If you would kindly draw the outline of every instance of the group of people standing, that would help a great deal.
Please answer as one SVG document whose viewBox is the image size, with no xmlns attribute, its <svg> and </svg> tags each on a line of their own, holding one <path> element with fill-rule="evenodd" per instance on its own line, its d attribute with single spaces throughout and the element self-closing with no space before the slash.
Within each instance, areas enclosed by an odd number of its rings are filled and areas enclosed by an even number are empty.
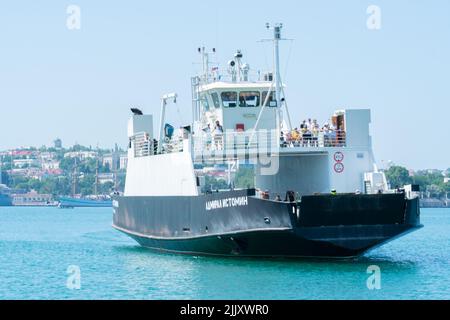
<svg viewBox="0 0 450 320">
<path fill-rule="evenodd" d="M 331 123 L 325 122 L 323 126 L 320 126 L 317 120 L 308 118 L 308 120 L 303 120 L 299 127 L 296 127 L 290 131 L 281 131 L 280 142 L 281 147 L 317 147 L 322 146 L 326 147 L 339 146 L 343 146 L 345 143 L 345 132 L 337 128 Z M 215 150 L 223 150 L 223 144 L 224 130 L 219 120 L 215 120 L 213 129 L 209 123 L 203 130 L 203 134 L 205 138 L 205 144 L 208 151 L 213 145 Z"/>
<path fill-rule="evenodd" d="M 206 149 L 210 149 L 214 140 L 214 148 L 217 150 L 221 150 L 223 147 L 223 134 L 224 132 L 223 127 L 220 123 L 220 121 L 216 120 L 213 129 L 211 129 L 211 125 L 209 123 L 203 130 L 204 134 L 206 138 Z"/>
<path fill-rule="evenodd" d="M 323 135 L 323 146 L 327 147 L 332 146 L 340 146 L 344 141 L 343 132 L 337 129 L 334 125 L 326 122 L 321 128 L 316 119 L 308 119 L 308 121 L 304 120 L 300 125 L 300 127 L 297 127 L 288 132 L 281 132 L 280 141 L 282 147 L 296 147 L 300 146 L 307 147 L 319 147 L 319 137 Z"/>
</svg>

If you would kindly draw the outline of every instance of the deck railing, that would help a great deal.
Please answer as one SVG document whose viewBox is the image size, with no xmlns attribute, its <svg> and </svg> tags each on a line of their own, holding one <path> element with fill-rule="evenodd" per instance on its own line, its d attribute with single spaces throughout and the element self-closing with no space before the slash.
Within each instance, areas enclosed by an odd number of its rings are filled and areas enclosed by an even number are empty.
<svg viewBox="0 0 450 320">
<path fill-rule="evenodd" d="M 139 132 L 134 135 L 131 139 L 131 141 L 134 145 L 134 157 L 144 157 L 158 154 L 158 144 L 157 140 L 151 139 L 148 133 L 144 132 Z M 183 140 L 175 137 L 170 140 L 162 142 L 162 148 L 161 153 L 166 153 L 183 152 Z"/>
<path fill-rule="evenodd" d="M 204 133 L 199 136 L 194 137 L 194 153 L 198 154 L 210 151 L 216 152 L 219 151 L 231 152 L 235 151 L 258 152 L 278 152 L 280 148 L 315 148 L 338 147 L 345 147 L 346 143 L 345 132 L 341 131 L 325 132 L 319 132 L 316 134 L 306 134 L 293 138 L 289 135 L 285 136 L 280 134 L 275 130 L 261 130 L 253 132 L 249 131 L 244 132 L 228 131 L 220 135 L 216 135 Z"/>
<path fill-rule="evenodd" d="M 227 131 L 221 134 L 216 135 L 203 132 L 201 134 L 193 136 L 192 145 L 193 151 L 195 156 L 207 156 L 208 154 L 225 155 L 223 154 L 234 155 L 240 154 L 277 153 L 281 149 L 300 149 L 336 147 L 346 147 L 346 139 L 345 132 L 337 130 L 332 132 L 319 132 L 316 134 L 304 134 L 294 138 L 290 135 L 283 135 L 274 130 L 259 130 L 254 132 L 250 131 Z M 148 133 L 142 132 L 134 135 L 135 136 L 131 139 L 134 144 L 134 153 L 135 157 L 143 157 L 158 154 L 157 141 L 150 139 Z M 184 146 L 182 138 L 174 137 L 170 140 L 163 142 L 161 153 L 167 153 L 182 152 Z"/>
<path fill-rule="evenodd" d="M 315 134 L 307 134 L 299 135 L 298 138 L 292 138 L 292 135 L 282 136 L 280 139 L 280 147 L 318 147 L 322 148 L 327 147 L 346 147 L 346 138 L 345 131 L 341 130 L 335 130 L 333 131 L 325 132 L 321 131 Z"/>
</svg>

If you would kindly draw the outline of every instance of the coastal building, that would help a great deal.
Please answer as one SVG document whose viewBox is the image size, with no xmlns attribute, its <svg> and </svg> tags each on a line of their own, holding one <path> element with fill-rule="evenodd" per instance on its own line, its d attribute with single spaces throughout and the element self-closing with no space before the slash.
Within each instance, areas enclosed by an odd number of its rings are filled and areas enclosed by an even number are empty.
<svg viewBox="0 0 450 320">
<path fill-rule="evenodd" d="M 128 160 L 127 154 L 122 154 L 120 155 L 119 164 L 119 169 L 122 170 L 126 170 L 127 166 Z"/>
<path fill-rule="evenodd" d="M 43 161 L 41 162 L 41 166 L 42 170 L 46 170 L 46 171 L 59 169 L 60 167 L 60 163 L 59 161 L 51 160 L 49 161 Z"/>
<path fill-rule="evenodd" d="M 441 208 L 445 206 L 446 204 L 445 202 L 439 199 L 435 198 L 421 198 L 420 201 L 420 207 L 425 208 Z"/>
<path fill-rule="evenodd" d="M 16 168 L 37 167 L 40 165 L 39 160 L 31 158 L 26 158 L 24 159 L 14 159 L 13 162 L 13 166 Z"/>
<path fill-rule="evenodd" d="M 98 154 L 97 152 L 91 151 L 74 151 L 72 152 L 68 152 L 64 154 L 64 157 L 67 158 L 78 158 L 82 160 L 87 159 L 93 159 L 97 158 Z"/>
<path fill-rule="evenodd" d="M 40 194 L 33 190 L 29 192 L 22 194 L 14 194 L 13 197 L 13 204 L 16 206 L 44 206 L 52 204 L 53 200 L 53 199 L 52 195 L 48 194 Z"/>
<path fill-rule="evenodd" d="M 56 153 L 54 152 L 40 152 L 38 156 L 38 157 L 40 160 L 41 161 L 50 161 L 55 159 L 56 157 Z"/>
<path fill-rule="evenodd" d="M 121 153 L 123 154 L 117 153 L 111 153 L 103 156 L 102 163 L 103 166 L 107 166 L 112 170 L 126 170 L 128 158 L 126 153 Z"/>
<path fill-rule="evenodd" d="M 62 149 L 62 140 L 58 138 L 57 137 L 54 141 L 54 148 L 58 150 Z"/>
<path fill-rule="evenodd" d="M 108 167 L 108 168 L 112 169 L 113 167 L 114 160 L 112 154 L 107 154 L 103 156 L 102 160 L 102 164 L 104 167 Z"/>
<path fill-rule="evenodd" d="M 9 155 L 13 157 L 32 157 L 36 152 L 34 151 L 21 149 L 17 149 L 9 152 Z"/>
<path fill-rule="evenodd" d="M 104 184 L 110 182 L 110 183 L 114 183 L 114 174 L 112 173 L 100 173 L 98 176 L 98 183 L 100 184 Z"/>
</svg>

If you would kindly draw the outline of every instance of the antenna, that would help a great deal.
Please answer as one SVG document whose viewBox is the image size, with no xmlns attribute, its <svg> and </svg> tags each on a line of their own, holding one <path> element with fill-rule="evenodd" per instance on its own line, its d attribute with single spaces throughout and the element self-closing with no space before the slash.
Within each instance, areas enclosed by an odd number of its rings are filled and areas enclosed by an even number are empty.
<svg viewBox="0 0 450 320">
<path fill-rule="evenodd" d="M 198 49 L 198 52 L 201 54 L 202 58 L 202 73 L 204 81 L 207 82 L 208 80 L 209 74 L 208 70 L 209 66 L 209 55 L 206 51 L 205 47 L 202 47 Z"/>
<path fill-rule="evenodd" d="M 210 69 L 210 65 L 213 65 L 218 64 L 214 61 L 210 62 L 210 55 L 212 55 L 214 59 L 217 52 L 216 48 L 212 48 L 212 52 L 208 52 L 206 48 L 203 46 L 204 47 L 199 47 L 197 50 L 200 55 L 201 55 L 202 73 L 200 77 L 199 78 L 205 83 L 209 83 L 212 76 L 214 79 L 219 78 L 219 71 L 218 67 L 217 67 Z"/>
<path fill-rule="evenodd" d="M 236 70 L 237 68 L 238 78 L 240 82 L 242 79 L 241 73 L 242 63 L 243 54 L 242 54 L 241 50 L 238 49 L 235 54 L 234 56 L 236 63 L 237 61 L 237 65 Z"/>
</svg>

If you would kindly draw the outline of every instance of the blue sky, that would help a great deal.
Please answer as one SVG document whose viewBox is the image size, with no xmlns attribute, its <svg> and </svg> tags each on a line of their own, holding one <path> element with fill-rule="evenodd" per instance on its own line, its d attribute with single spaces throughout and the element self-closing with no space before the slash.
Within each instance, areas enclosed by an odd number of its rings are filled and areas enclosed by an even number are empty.
<svg viewBox="0 0 450 320">
<path fill-rule="evenodd" d="M 131 106 L 137 106 L 159 118 L 159 99 L 162 94 L 175 91 L 180 97 L 177 106 L 171 106 L 170 119 L 174 122 L 188 121 L 190 117 L 190 77 L 196 69 L 199 58 L 196 49 L 201 45 L 218 48 L 217 59 L 224 65 L 237 48 L 242 50 L 248 63 L 256 69 L 270 68 L 271 50 L 268 44 L 257 43 L 259 39 L 271 37 L 264 27 L 265 22 L 284 22 L 284 36 L 296 41 L 282 43 L 282 65 L 288 103 L 295 123 L 310 116 L 324 122 L 336 108 L 371 108 L 374 150 L 378 162 L 390 160 L 414 169 L 450 167 L 450 2 L 446 0 L 387 0 L 234 1 L 84 1 L 16 0 L 0 2 L 0 149 L 22 146 L 50 144 L 55 137 L 60 137 L 67 146 L 76 142 L 87 145 L 111 147 L 116 143 L 126 146 L 126 124 Z M 67 6 L 73 4 L 81 7 L 81 30 L 71 31 L 66 28 Z M 378 5 L 381 10 L 381 30 L 369 30 L 366 25 L 368 5 Z"/>
</svg>

